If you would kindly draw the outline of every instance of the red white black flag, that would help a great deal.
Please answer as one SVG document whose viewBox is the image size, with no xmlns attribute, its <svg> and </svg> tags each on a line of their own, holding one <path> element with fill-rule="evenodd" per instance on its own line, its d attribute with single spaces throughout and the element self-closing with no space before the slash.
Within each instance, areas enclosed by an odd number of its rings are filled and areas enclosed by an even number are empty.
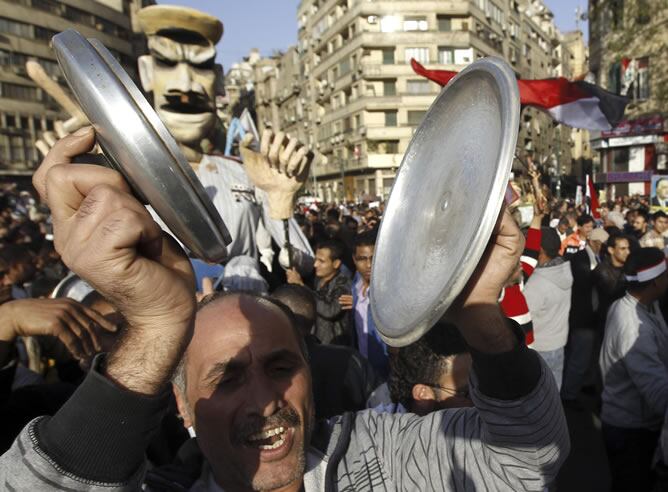
<svg viewBox="0 0 668 492">
<path fill-rule="evenodd" d="M 562 77 L 556 78 L 531 80 L 525 79 L 518 79 L 521 104 L 538 108 L 548 113 L 557 121 L 572 127 L 593 130 L 610 131 L 623 119 L 625 108 L 629 101 L 628 97 L 617 95 L 607 91 L 595 85 L 582 81 L 569 81 Z M 447 84 L 457 73 L 453 71 L 427 69 L 413 58 L 410 63 L 415 72 L 443 86 Z"/>
</svg>

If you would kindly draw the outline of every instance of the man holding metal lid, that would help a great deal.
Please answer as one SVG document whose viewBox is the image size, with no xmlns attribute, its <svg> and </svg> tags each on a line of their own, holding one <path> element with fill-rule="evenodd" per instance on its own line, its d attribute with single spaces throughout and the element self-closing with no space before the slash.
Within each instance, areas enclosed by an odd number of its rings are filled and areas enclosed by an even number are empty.
<svg viewBox="0 0 668 492">
<path fill-rule="evenodd" d="M 108 299 L 128 321 L 123 335 L 111 351 L 96 358 L 84 383 L 56 415 L 31 421 L 0 461 L 0 483 L 8 490 L 79 490 L 134 491 L 146 484 L 145 449 L 166 410 L 171 379 L 185 426 L 194 428 L 201 461 L 155 477 L 146 490 L 232 491 L 271 490 L 286 492 L 408 490 L 541 490 L 554 480 L 569 451 L 568 431 L 554 380 L 540 356 L 526 347 L 520 327 L 503 316 L 497 298 L 518 263 L 523 247 L 523 236 L 509 214 L 504 213 L 482 260 L 463 293 L 448 314 L 470 348 L 472 367 L 469 388 L 474 407 L 439 411 L 426 416 L 378 414 L 370 411 L 348 414 L 317 424 L 313 417 L 312 378 L 294 316 L 278 301 L 255 294 L 225 293 L 196 305 L 192 269 L 182 250 L 156 224 L 117 171 L 85 164 L 69 165 L 73 157 L 91 150 L 94 140 L 93 130 L 87 127 L 61 141 L 50 151 L 32 181 L 53 213 L 55 245 L 67 265 Z"/>
</svg>

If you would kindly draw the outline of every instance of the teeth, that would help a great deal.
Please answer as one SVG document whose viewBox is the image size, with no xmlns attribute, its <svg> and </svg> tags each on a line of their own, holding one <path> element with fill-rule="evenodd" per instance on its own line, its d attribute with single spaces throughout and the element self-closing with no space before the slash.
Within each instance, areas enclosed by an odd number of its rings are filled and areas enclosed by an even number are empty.
<svg viewBox="0 0 668 492">
<path fill-rule="evenodd" d="M 285 440 L 281 438 L 273 444 L 271 445 L 261 445 L 260 444 L 259 449 L 264 450 L 269 450 L 276 449 L 280 447 L 284 444 Z"/>
<path fill-rule="evenodd" d="M 251 435 L 248 439 L 250 441 L 255 441 L 267 439 L 274 436 L 281 434 L 286 431 L 284 427 L 277 427 L 277 428 L 265 430 L 265 431 Z"/>
</svg>

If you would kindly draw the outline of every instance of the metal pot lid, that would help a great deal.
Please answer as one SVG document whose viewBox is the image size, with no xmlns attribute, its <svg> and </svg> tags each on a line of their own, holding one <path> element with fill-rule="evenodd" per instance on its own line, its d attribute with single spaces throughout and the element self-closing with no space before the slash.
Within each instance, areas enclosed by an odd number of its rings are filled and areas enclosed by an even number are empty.
<svg viewBox="0 0 668 492">
<path fill-rule="evenodd" d="M 500 212 L 510 174 L 518 132 L 520 111 L 519 94 L 515 74 L 505 62 L 497 58 L 485 58 L 472 64 L 458 74 L 443 90 L 432 105 L 413 137 L 397 174 L 380 228 L 373 261 L 370 294 L 371 311 L 380 335 L 391 346 L 405 346 L 417 340 L 434 325 L 464 288 L 484 253 Z"/>
<path fill-rule="evenodd" d="M 176 142 L 158 116 L 124 70 L 102 43 L 95 39 L 88 40 L 74 30 L 66 30 L 53 37 L 53 45 L 57 59 L 67 82 L 86 116 L 95 128 L 97 139 L 112 167 L 122 173 L 138 198 L 150 204 L 166 225 L 193 254 L 209 262 L 220 262 L 228 256 L 226 247 L 231 241 L 231 237 L 223 221 Z"/>
</svg>

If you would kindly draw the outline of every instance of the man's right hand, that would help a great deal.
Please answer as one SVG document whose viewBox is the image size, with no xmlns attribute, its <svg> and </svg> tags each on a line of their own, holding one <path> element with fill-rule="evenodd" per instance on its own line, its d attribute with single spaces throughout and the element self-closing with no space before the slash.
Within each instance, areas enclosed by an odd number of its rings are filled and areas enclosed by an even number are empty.
<svg viewBox="0 0 668 492">
<path fill-rule="evenodd" d="M 338 301 L 340 306 L 342 310 L 352 310 L 353 308 L 353 296 L 351 295 L 343 295 L 341 296 L 340 296 Z"/>
<path fill-rule="evenodd" d="M 196 306 L 194 277 L 187 257 L 172 238 L 164 234 L 144 207 L 131 193 L 130 188 L 119 173 L 110 169 L 92 165 L 71 165 L 72 157 L 91 151 L 95 142 L 93 128 L 87 127 L 57 142 L 33 176 L 33 184 L 52 212 L 55 247 L 68 267 L 87 281 L 116 307 L 128 323 L 125 334 L 107 360 L 107 375 L 121 386 L 143 394 L 156 394 L 164 388 L 190 339 Z"/>
</svg>

